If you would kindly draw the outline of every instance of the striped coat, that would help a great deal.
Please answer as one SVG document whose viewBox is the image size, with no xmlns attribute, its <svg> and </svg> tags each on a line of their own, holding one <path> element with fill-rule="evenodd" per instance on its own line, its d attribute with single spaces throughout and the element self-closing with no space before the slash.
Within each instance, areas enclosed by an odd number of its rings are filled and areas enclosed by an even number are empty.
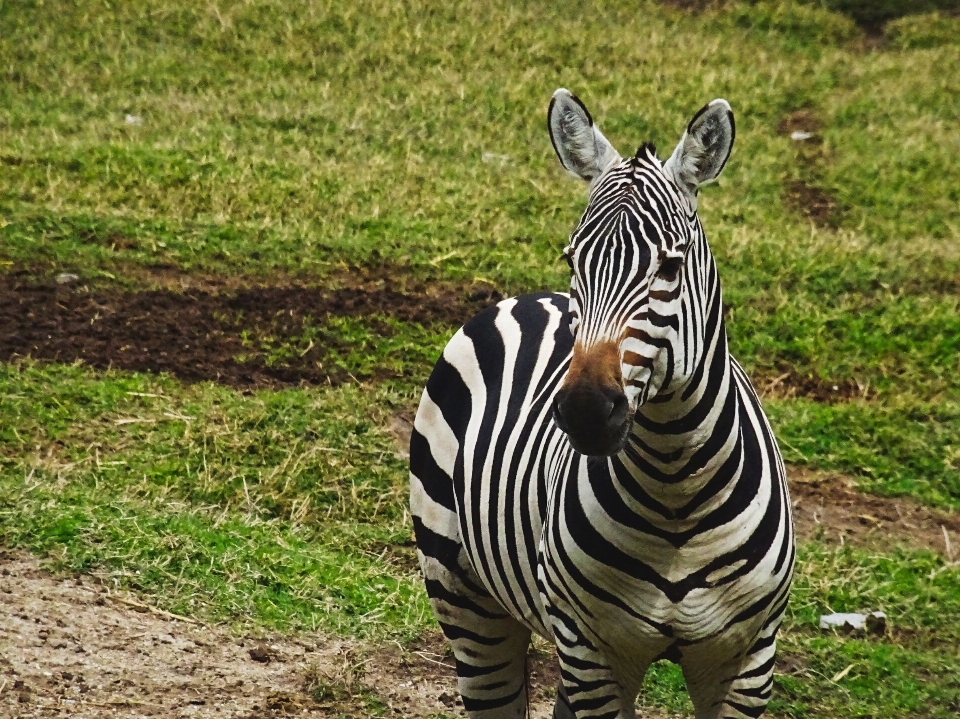
<svg viewBox="0 0 960 719">
<path fill-rule="evenodd" d="M 720 173 L 733 141 L 733 118 L 725 101 L 712 102 L 693 119 L 671 159 L 661 164 L 650 145 L 624 161 L 607 143 L 578 99 L 558 90 L 550 109 L 551 138 L 563 165 L 591 183 L 590 203 L 566 251 L 572 270 L 571 294 L 541 293 L 505 300 L 469 321 L 448 344 L 424 391 L 411 444 L 411 506 L 425 583 L 441 627 L 452 644 L 464 706 L 472 717 L 523 717 L 526 711 L 525 656 L 532 631 L 555 643 L 562 671 L 555 717 L 634 717 L 634 701 L 649 664 L 664 657 L 681 665 L 698 717 L 756 717 L 762 713 L 771 693 L 776 633 L 787 601 L 794 556 L 794 540 L 783 463 L 751 383 L 728 351 L 717 271 L 696 212 L 696 188 Z"/>
</svg>

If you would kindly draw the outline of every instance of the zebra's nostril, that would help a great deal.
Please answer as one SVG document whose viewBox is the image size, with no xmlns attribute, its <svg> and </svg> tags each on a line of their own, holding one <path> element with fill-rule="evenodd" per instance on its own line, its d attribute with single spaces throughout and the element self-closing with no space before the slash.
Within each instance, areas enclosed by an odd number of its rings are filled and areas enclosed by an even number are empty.
<svg viewBox="0 0 960 719">
<path fill-rule="evenodd" d="M 560 429 L 565 432 L 569 432 L 569 427 L 563 415 L 561 397 L 559 394 L 554 397 L 553 408 L 554 419 Z"/>
<path fill-rule="evenodd" d="M 617 387 L 581 386 L 570 388 L 562 388 L 554 397 L 552 403 L 552 412 L 556 426 L 570 437 L 579 451 L 589 454 L 606 454 L 605 448 L 615 439 L 619 442 L 623 432 L 623 428 L 628 419 L 628 402 L 624 393 Z"/>
<path fill-rule="evenodd" d="M 611 404 L 611 408 L 608 417 L 608 423 L 612 425 L 618 425 L 625 420 L 628 408 L 627 398 L 624 394 L 620 394 L 614 398 Z"/>
</svg>

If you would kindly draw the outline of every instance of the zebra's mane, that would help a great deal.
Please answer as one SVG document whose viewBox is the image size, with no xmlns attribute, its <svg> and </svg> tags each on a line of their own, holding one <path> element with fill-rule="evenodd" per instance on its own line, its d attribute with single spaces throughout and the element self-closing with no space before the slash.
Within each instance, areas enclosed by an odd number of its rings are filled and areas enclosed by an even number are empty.
<svg viewBox="0 0 960 719">
<path fill-rule="evenodd" d="M 635 158 L 642 161 L 645 160 L 652 163 L 662 164 L 657 155 L 657 148 L 653 143 L 648 141 L 640 145 L 635 154 Z"/>
</svg>

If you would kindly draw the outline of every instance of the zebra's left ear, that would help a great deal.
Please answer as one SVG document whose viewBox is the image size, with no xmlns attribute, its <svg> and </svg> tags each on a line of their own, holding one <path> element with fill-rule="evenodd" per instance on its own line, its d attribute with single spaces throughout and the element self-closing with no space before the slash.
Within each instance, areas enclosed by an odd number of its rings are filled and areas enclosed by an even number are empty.
<svg viewBox="0 0 960 719">
<path fill-rule="evenodd" d="M 664 171 L 687 196 L 695 209 L 697 193 L 700 187 L 716 180 L 729 158 L 735 138 L 735 121 L 730 105 L 723 99 L 715 99 L 697 112 L 690 122 L 683 136 L 671 156 L 664 165 Z"/>
<path fill-rule="evenodd" d="M 588 182 L 592 182 L 610 166 L 621 159 L 619 154 L 596 126 L 589 112 L 581 100 L 564 88 L 554 91 L 548 110 L 548 127 L 552 144 L 561 163 L 566 170 Z"/>
</svg>

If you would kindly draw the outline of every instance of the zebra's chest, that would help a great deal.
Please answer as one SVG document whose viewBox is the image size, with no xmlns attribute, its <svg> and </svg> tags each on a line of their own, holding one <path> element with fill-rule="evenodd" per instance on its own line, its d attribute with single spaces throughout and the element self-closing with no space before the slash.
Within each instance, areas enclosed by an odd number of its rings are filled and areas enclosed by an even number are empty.
<svg viewBox="0 0 960 719">
<path fill-rule="evenodd" d="M 655 655 L 676 640 L 692 642 L 717 635 L 728 627 L 739 608 L 749 605 L 769 591 L 776 578 L 765 545 L 748 541 L 763 523 L 770 499 L 768 491 L 757 490 L 736 518 L 701 534 L 679 531 L 680 523 L 654 523 L 636 503 L 628 504 L 623 497 L 604 490 L 604 484 L 584 471 L 557 483 L 546 513 L 537 564 L 547 610 L 569 617 L 607 643 L 649 648 Z"/>
</svg>

